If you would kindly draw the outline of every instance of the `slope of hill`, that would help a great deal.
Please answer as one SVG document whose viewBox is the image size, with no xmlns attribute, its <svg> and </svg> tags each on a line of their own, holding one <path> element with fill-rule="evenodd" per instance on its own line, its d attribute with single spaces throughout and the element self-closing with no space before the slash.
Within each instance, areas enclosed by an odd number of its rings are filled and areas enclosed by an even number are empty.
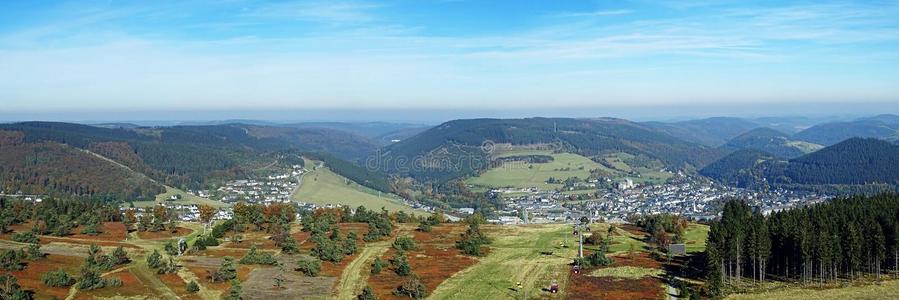
<svg viewBox="0 0 899 300">
<path fill-rule="evenodd" d="M 302 183 L 299 189 L 291 196 L 292 200 L 308 203 L 313 203 L 324 206 L 328 204 L 335 205 L 348 205 L 352 207 L 364 206 L 373 211 L 380 211 L 381 207 L 393 212 L 402 211 L 410 213 L 423 214 L 423 211 L 413 209 L 407 205 L 396 195 L 375 190 L 359 184 L 356 182 L 332 172 L 326 163 L 322 163 L 315 161 L 306 161 L 307 169 L 313 170 L 303 176 Z"/>
<path fill-rule="evenodd" d="M 759 187 L 764 184 L 763 180 L 764 176 L 757 168 L 757 166 L 775 158 L 773 156 L 762 151 L 750 149 L 745 149 L 736 151 L 725 157 L 702 168 L 699 173 L 704 176 L 732 185 L 741 187 L 750 188 Z"/>
<path fill-rule="evenodd" d="M 683 140 L 707 146 L 716 147 L 741 134 L 760 126 L 759 124 L 744 119 L 727 117 L 715 117 L 711 118 L 685 121 L 672 123 L 652 122 L 643 123 L 649 126 L 670 135 Z"/>
<path fill-rule="evenodd" d="M 899 116 L 895 115 L 881 115 L 847 122 L 834 122 L 817 125 L 797 133 L 794 137 L 801 140 L 824 145 L 832 145 L 853 137 L 870 138 L 874 138 L 886 140 L 894 142 L 899 141 Z"/>
<path fill-rule="evenodd" d="M 899 185 L 899 150 L 899 146 L 882 140 L 872 139 L 853 138 L 837 144 L 791 160 L 779 160 L 756 150 L 744 150 L 736 152 L 702 169 L 700 173 L 711 178 L 743 187 L 765 185 L 788 185 L 792 186 L 884 184 L 892 186 Z"/>
<path fill-rule="evenodd" d="M 316 152 L 320 151 L 329 152 L 342 159 L 357 159 L 365 156 L 375 149 L 375 145 L 348 133 L 321 129 L 301 129 L 237 124 L 205 126 L 140 127 L 136 128 L 105 128 L 67 123 L 43 122 L 26 122 L 0 125 L 0 129 L 23 132 L 25 141 L 30 142 L 52 141 L 84 149 L 90 149 L 172 186 L 182 188 L 200 188 L 217 181 L 241 176 L 250 170 L 277 160 L 286 152 Z"/>
<path fill-rule="evenodd" d="M 787 135 L 781 132 L 768 128 L 763 127 L 754 129 L 740 135 L 729 141 L 722 147 L 735 150 L 746 149 L 752 149 L 766 152 L 778 157 L 787 158 L 793 158 L 819 150 L 822 146 L 808 142 L 793 140 Z"/>
<path fill-rule="evenodd" d="M 163 186 L 140 174 L 83 150 L 55 142 L 26 142 L 23 132 L 0 131 L 0 189 L 7 193 L 18 193 L 43 195 L 47 194 L 66 197 L 70 196 L 103 199 L 153 199 L 155 195 L 165 191 Z"/>
<path fill-rule="evenodd" d="M 850 184 L 883 183 L 895 185 L 899 184 L 899 146 L 877 139 L 853 138 L 790 161 L 782 171 L 782 175 L 791 179 L 791 183 L 808 184 Z"/>
<path fill-rule="evenodd" d="M 473 174 L 489 165 L 489 152 L 495 144 L 509 144 L 513 146 L 541 145 L 562 152 L 570 152 L 590 157 L 601 153 L 620 152 L 646 155 L 660 160 L 674 168 L 681 168 L 702 166 L 722 156 L 721 151 L 683 141 L 643 125 L 620 119 L 529 118 L 525 119 L 474 119 L 450 121 L 430 129 L 422 133 L 385 148 L 376 162 L 377 166 L 391 172 L 396 172 L 439 180 Z"/>
</svg>

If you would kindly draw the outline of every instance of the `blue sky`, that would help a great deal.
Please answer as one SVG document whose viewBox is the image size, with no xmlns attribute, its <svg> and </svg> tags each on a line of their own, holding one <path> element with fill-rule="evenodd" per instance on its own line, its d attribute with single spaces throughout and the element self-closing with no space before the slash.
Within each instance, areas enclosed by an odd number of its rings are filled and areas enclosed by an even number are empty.
<svg viewBox="0 0 899 300">
<path fill-rule="evenodd" d="M 498 1 L 434 0 L 384 1 L 227 1 L 1 1 L 0 13 L 0 113 L 48 111 L 230 110 L 331 109 L 515 109 L 642 108 L 710 105 L 727 107 L 839 103 L 892 104 L 899 102 L 899 2 L 893 1 L 601 1 Z"/>
</svg>

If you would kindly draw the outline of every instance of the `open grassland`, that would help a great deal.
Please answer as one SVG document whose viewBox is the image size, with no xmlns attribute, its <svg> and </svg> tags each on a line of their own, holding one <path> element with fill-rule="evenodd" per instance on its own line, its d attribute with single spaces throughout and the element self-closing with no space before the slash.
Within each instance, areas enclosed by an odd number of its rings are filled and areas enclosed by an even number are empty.
<svg viewBox="0 0 899 300">
<path fill-rule="evenodd" d="M 554 158 L 551 162 L 541 163 L 509 162 L 503 165 L 491 169 L 478 176 L 466 179 L 466 183 L 471 185 L 485 187 L 505 187 L 522 188 L 537 187 L 544 190 L 561 188 L 563 184 L 545 184 L 550 177 L 560 180 L 564 180 L 570 177 L 587 178 L 590 174 L 590 169 L 604 168 L 586 157 L 569 153 L 561 153 L 559 154 L 549 154 Z"/>
<path fill-rule="evenodd" d="M 165 186 L 167 192 L 157 195 L 157 196 L 155 201 L 137 201 L 133 202 L 135 207 L 150 207 L 159 203 L 180 204 L 190 205 L 191 204 L 204 204 L 219 208 L 228 206 L 228 204 L 222 202 L 204 198 L 188 194 L 187 192 L 170 186 Z M 182 195 L 182 200 L 169 200 L 172 195 Z"/>
<path fill-rule="evenodd" d="M 614 229 L 611 234 L 612 239 L 609 248 L 610 254 L 619 254 L 632 251 L 637 252 L 648 252 L 648 246 L 645 241 L 647 235 L 634 226 L 627 226 L 623 227 L 619 225 L 615 225 Z M 599 234 L 605 239 L 608 235 L 609 226 L 614 226 L 607 223 L 595 223 L 590 225 L 591 231 L 589 234 Z M 600 247 L 597 245 L 585 245 L 585 249 L 596 250 Z"/>
<path fill-rule="evenodd" d="M 397 196 L 386 193 L 381 193 L 348 180 L 324 167 L 317 167 L 313 171 L 311 166 L 319 164 L 307 160 L 307 168 L 311 171 L 303 176 L 300 188 L 290 198 L 295 201 L 324 205 L 328 204 L 337 205 L 348 205 L 352 207 L 364 206 L 369 209 L 379 211 L 383 207 L 390 211 L 404 211 L 408 213 L 422 214 L 426 212 L 414 209 L 403 203 Z"/>
<path fill-rule="evenodd" d="M 663 183 L 673 176 L 673 173 L 660 171 L 665 165 L 658 161 L 646 158 L 641 158 L 628 153 L 619 152 L 602 155 L 597 158 L 602 160 L 612 167 L 615 172 L 610 172 L 614 180 L 621 180 L 628 178 L 637 183 L 659 184 Z"/>
<path fill-rule="evenodd" d="M 561 181 L 571 177 L 586 179 L 590 174 L 590 170 L 597 169 L 615 181 L 622 180 L 628 178 L 637 183 L 645 183 L 656 184 L 664 182 L 674 175 L 669 172 L 661 172 L 662 164 L 657 161 L 639 158 L 627 153 L 614 153 L 601 155 L 594 158 L 606 164 L 600 164 L 586 157 L 570 153 L 555 153 L 545 150 L 511 150 L 499 153 L 494 158 L 534 155 L 546 155 L 554 157 L 553 161 L 546 163 L 529 163 L 512 161 L 490 169 L 479 175 L 466 179 L 466 183 L 473 186 L 473 190 L 482 191 L 492 188 L 524 188 L 535 187 L 545 190 L 558 190 L 564 186 L 560 184 L 546 184 L 548 178 L 554 178 Z M 589 189 L 581 192 L 590 192 Z"/>
<path fill-rule="evenodd" d="M 696 253 L 705 251 L 706 245 L 706 240 L 708 236 L 709 230 L 709 225 L 691 223 L 687 228 L 684 234 L 686 249 L 688 253 Z"/>
<path fill-rule="evenodd" d="M 749 300 L 790 299 L 807 300 L 852 299 L 899 299 L 899 280 L 891 280 L 873 284 L 867 284 L 853 285 L 845 287 L 825 288 L 816 288 L 812 286 L 805 288 L 784 286 L 768 292 L 740 294 L 732 294 L 725 299 L 734 300 Z"/>
<path fill-rule="evenodd" d="M 485 232 L 494 239 L 489 254 L 474 265 L 457 273 L 445 281 L 432 292 L 431 299 L 507 299 L 522 298 L 525 291 L 516 289 L 516 283 L 521 282 L 529 297 L 540 299 L 546 298 L 565 299 L 565 289 L 554 295 L 544 291 L 554 281 L 564 288 L 568 280 L 569 264 L 576 253 L 576 243 L 568 226 L 562 225 L 528 225 L 526 226 L 484 226 Z M 568 247 L 559 247 L 560 242 Z"/>
<path fill-rule="evenodd" d="M 608 277 L 632 279 L 637 279 L 645 277 L 660 276 L 665 273 L 662 269 L 628 266 L 622 266 L 620 267 L 616 267 L 597 269 L 591 272 L 589 276 L 600 277 Z"/>
</svg>

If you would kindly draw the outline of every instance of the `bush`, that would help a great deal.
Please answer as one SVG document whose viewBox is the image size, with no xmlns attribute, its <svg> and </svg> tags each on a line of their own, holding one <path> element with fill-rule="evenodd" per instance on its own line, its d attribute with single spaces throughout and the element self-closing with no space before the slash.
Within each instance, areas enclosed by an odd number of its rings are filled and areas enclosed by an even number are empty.
<svg viewBox="0 0 899 300">
<path fill-rule="evenodd" d="M 0 298 L 5 299 L 12 299 L 21 300 L 32 299 L 32 294 L 28 291 L 22 290 L 15 277 L 10 274 L 4 274 L 0 276 L 0 287 L 2 287 L 2 294 L 0 294 Z"/>
<path fill-rule="evenodd" d="M 44 258 L 45 254 L 40 251 L 41 246 L 40 245 L 40 244 L 35 243 L 28 245 L 22 252 L 25 254 L 25 258 L 32 261 L 42 259 Z"/>
<path fill-rule="evenodd" d="M 177 265 L 172 257 L 169 257 L 167 261 L 162 262 L 157 270 L 157 274 L 172 274 L 177 272 Z"/>
<path fill-rule="evenodd" d="M 374 293 L 372 288 L 370 286 L 366 286 L 362 291 L 360 295 L 357 296 L 357 300 L 375 300 L 377 299 Z"/>
<path fill-rule="evenodd" d="M 271 253 L 265 252 L 258 252 L 256 247 L 254 245 L 250 250 L 244 257 L 240 259 L 239 264 L 250 264 L 269 265 L 273 265 L 277 264 L 277 261 Z"/>
<path fill-rule="evenodd" d="M 412 273 L 411 268 L 406 257 L 404 253 L 399 252 L 391 259 L 391 263 L 393 267 L 396 274 L 400 276 L 407 276 Z"/>
<path fill-rule="evenodd" d="M 161 261 L 161 255 L 158 251 L 154 249 L 153 253 L 147 257 L 147 263 L 149 267 L 154 269 L 159 268 L 162 262 Z"/>
<path fill-rule="evenodd" d="M 225 257 L 222 263 L 219 268 L 210 275 L 210 279 L 214 282 L 223 282 L 231 280 L 236 279 L 237 273 L 233 258 L 229 257 Z"/>
<path fill-rule="evenodd" d="M 396 238 L 393 244 L 394 248 L 400 251 L 408 251 L 417 249 L 417 246 L 415 242 L 411 237 L 407 236 L 401 236 Z"/>
<path fill-rule="evenodd" d="M 377 257 L 372 264 L 371 274 L 378 274 L 381 272 L 384 265 L 383 259 L 382 261 L 380 257 Z"/>
<path fill-rule="evenodd" d="M 73 277 L 60 268 L 55 271 L 51 271 L 44 273 L 41 277 L 43 284 L 49 287 L 65 287 L 73 285 L 77 281 Z"/>
<path fill-rule="evenodd" d="M 113 260 L 116 265 L 120 265 L 129 263 L 130 262 L 130 258 L 128 257 L 128 253 L 126 252 L 122 246 L 118 246 L 113 252 L 112 254 Z"/>
<path fill-rule="evenodd" d="M 432 230 L 432 225 L 426 222 L 421 222 L 418 227 L 417 230 L 423 232 L 431 232 Z"/>
<path fill-rule="evenodd" d="M 12 235 L 11 239 L 16 242 L 34 244 L 39 243 L 39 239 L 37 235 L 36 235 L 32 232 L 28 231 L 30 232 L 26 232 L 16 233 Z"/>
<path fill-rule="evenodd" d="M 197 282 L 192 280 L 192 281 L 188 283 L 186 288 L 189 293 L 195 293 L 199 292 L 200 289 L 198 284 L 197 283 Z"/>
<path fill-rule="evenodd" d="M 174 240 L 168 240 L 164 246 L 164 249 L 167 254 L 174 256 L 179 255 L 179 250 Z"/>
<path fill-rule="evenodd" d="M 232 279 L 231 282 L 231 287 L 228 291 L 224 298 L 226 300 L 241 300 L 240 293 L 241 295 L 242 288 L 239 281 L 236 279 Z"/>
<path fill-rule="evenodd" d="M 21 251 L 11 250 L 5 250 L 0 256 L 0 270 L 11 271 L 16 271 L 21 270 L 25 268 L 25 264 L 23 258 L 25 254 Z"/>
<path fill-rule="evenodd" d="M 295 254 L 299 252 L 299 249 L 296 241 L 292 236 L 288 236 L 280 245 L 281 247 L 282 253 L 287 254 Z"/>
<path fill-rule="evenodd" d="M 310 259 L 303 259 L 297 262 L 297 266 L 296 270 L 308 276 L 313 277 L 317 276 L 320 271 L 321 267 L 321 261 L 317 259 L 312 258 Z"/>
<path fill-rule="evenodd" d="M 404 281 L 401 286 L 398 287 L 394 293 L 395 295 L 400 296 L 406 296 L 415 299 L 422 299 L 427 296 L 426 289 L 424 285 L 417 276 L 413 275 Z"/>
</svg>

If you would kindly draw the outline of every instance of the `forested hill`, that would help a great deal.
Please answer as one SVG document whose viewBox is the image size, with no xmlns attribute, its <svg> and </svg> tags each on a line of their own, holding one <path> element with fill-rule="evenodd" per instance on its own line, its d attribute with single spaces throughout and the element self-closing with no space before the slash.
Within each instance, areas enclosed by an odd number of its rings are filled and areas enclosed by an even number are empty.
<svg viewBox="0 0 899 300">
<path fill-rule="evenodd" d="M 65 197 L 77 197 L 101 199 L 152 199 L 157 194 L 164 192 L 164 187 L 145 176 L 83 150 L 55 142 L 48 141 L 26 142 L 22 132 L 0 130 L 0 190 L 5 193 L 20 193 L 32 195 L 51 195 Z"/>
<path fill-rule="evenodd" d="M 481 146 L 488 141 L 499 144 L 526 145 L 550 144 L 555 149 L 590 156 L 606 152 L 622 152 L 641 154 L 660 159 L 671 167 L 702 166 L 722 156 L 719 150 L 687 142 L 641 124 L 619 119 L 528 118 L 524 119 L 472 119 L 449 121 L 385 148 L 381 162 L 387 162 L 389 171 L 398 171 L 390 161 L 395 162 L 401 159 L 420 162 L 420 164 L 406 167 L 411 175 L 435 178 L 444 178 L 469 174 L 484 166 L 482 162 L 468 163 L 473 160 L 484 159 L 486 155 Z M 440 164 L 447 162 L 452 163 L 463 162 L 460 169 L 455 165 L 445 166 Z"/>
<path fill-rule="evenodd" d="M 702 169 L 701 173 L 712 178 L 741 186 L 748 186 L 761 184 L 786 185 L 849 185 L 878 184 L 899 185 L 899 146 L 877 139 L 853 138 L 792 160 L 780 160 L 756 151 L 742 151 L 736 152 Z"/>
<path fill-rule="evenodd" d="M 742 134 L 730 140 L 722 147 L 733 150 L 748 149 L 763 151 L 782 158 L 793 158 L 819 150 L 822 146 L 815 144 L 791 139 L 787 134 L 768 128 L 761 127 Z"/>
<path fill-rule="evenodd" d="M 783 171 L 783 175 L 791 178 L 793 182 L 805 184 L 855 184 L 876 183 L 899 184 L 899 146 L 882 140 L 874 139 L 853 138 L 837 144 L 798 158 L 791 161 Z"/>
<path fill-rule="evenodd" d="M 104 128 L 77 124 L 49 122 L 27 122 L 10 124 L 0 124 L 0 130 L 24 132 L 24 140 L 31 143 L 44 142 L 54 142 L 84 149 L 89 149 L 163 182 L 180 188 L 202 188 L 213 182 L 242 176 L 249 170 L 268 164 L 291 152 L 328 152 L 340 158 L 354 160 L 366 156 L 375 149 L 375 145 L 367 140 L 345 132 L 323 129 L 304 129 L 235 124 L 204 126 L 145 127 L 131 128 Z"/>
<path fill-rule="evenodd" d="M 751 149 L 744 149 L 736 151 L 721 159 L 706 166 L 700 170 L 700 174 L 729 184 L 741 187 L 759 187 L 764 184 L 760 179 L 764 178 L 763 169 L 757 168 L 758 165 L 768 161 L 774 159 L 772 155 L 762 151 Z"/>
<path fill-rule="evenodd" d="M 794 137 L 798 139 L 823 145 L 832 145 L 850 138 L 856 137 L 869 138 L 876 138 L 895 142 L 899 141 L 899 116 L 886 114 L 847 122 L 835 122 L 816 125 L 797 133 Z"/>
</svg>

